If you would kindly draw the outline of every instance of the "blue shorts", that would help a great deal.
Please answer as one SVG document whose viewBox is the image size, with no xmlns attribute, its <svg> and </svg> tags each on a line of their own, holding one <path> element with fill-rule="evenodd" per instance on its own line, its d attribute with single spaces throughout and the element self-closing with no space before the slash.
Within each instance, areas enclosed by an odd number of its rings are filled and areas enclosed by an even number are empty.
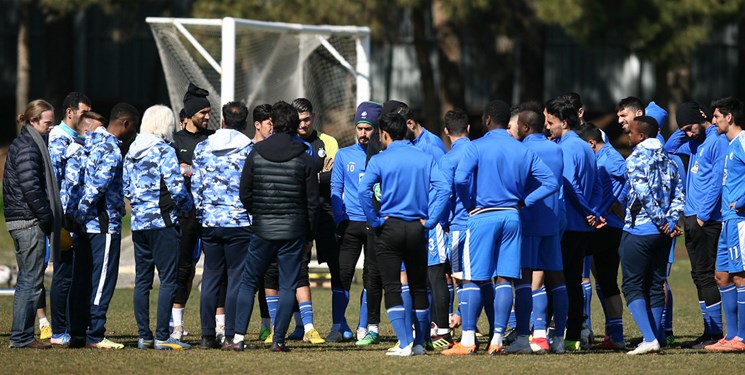
<svg viewBox="0 0 745 375">
<path fill-rule="evenodd" d="M 745 263 L 743 258 L 742 249 L 745 245 L 745 220 L 728 220 L 722 223 L 722 229 L 719 240 L 716 263 L 716 271 L 735 273 L 745 272 Z"/>
<path fill-rule="evenodd" d="M 520 278 L 521 244 L 521 225 L 518 210 L 502 210 L 482 213 L 470 217 L 468 223 L 468 230 L 470 235 L 467 247 L 463 249 L 463 280 L 486 281 L 498 276 L 508 278 Z"/>
<path fill-rule="evenodd" d="M 435 228 L 429 230 L 428 237 L 428 243 L 427 247 L 428 251 L 428 266 L 433 266 L 447 263 L 448 261 L 447 252 L 448 236 L 445 232 L 440 224 L 437 224 Z"/>
<path fill-rule="evenodd" d="M 467 229 L 465 230 L 451 230 L 448 240 L 448 246 L 450 254 L 449 258 L 451 265 L 451 273 L 456 279 L 463 279 L 463 249 L 468 247 L 469 237 L 469 233 Z"/>
<path fill-rule="evenodd" d="M 529 268 L 534 270 L 555 271 L 559 271 L 563 270 L 561 246 L 561 235 L 557 234 L 550 236 L 523 236 L 522 241 L 522 255 L 521 264 L 523 268 Z"/>
</svg>

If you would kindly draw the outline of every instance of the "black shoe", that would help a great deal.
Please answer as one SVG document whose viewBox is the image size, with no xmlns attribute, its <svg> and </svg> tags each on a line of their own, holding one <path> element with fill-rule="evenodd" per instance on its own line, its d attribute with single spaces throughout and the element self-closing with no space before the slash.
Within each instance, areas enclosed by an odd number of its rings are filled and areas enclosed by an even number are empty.
<svg viewBox="0 0 745 375">
<path fill-rule="evenodd" d="M 446 333 L 448 334 L 431 336 L 431 341 L 434 349 L 440 350 L 449 349 L 454 345 L 454 341 L 450 333 Z"/>
<path fill-rule="evenodd" d="M 87 338 L 83 336 L 79 336 L 81 337 L 71 337 L 70 342 L 69 340 L 68 347 L 71 348 L 83 348 L 86 346 L 86 342 Z"/>
<path fill-rule="evenodd" d="M 200 346 L 203 349 L 218 349 L 221 347 L 220 343 L 216 340 L 215 336 L 203 336 L 202 339 Z"/>
<path fill-rule="evenodd" d="M 49 343 L 43 342 L 41 341 L 35 340 L 23 346 L 16 346 L 10 345 L 11 350 L 12 349 L 49 349 L 53 346 Z"/>
<path fill-rule="evenodd" d="M 237 351 L 239 352 L 244 350 L 245 346 L 244 342 L 237 343 L 233 343 L 232 340 L 230 341 L 226 341 L 223 347 L 221 348 L 224 350 L 233 351 Z"/>
<path fill-rule="evenodd" d="M 274 342 L 270 350 L 273 352 L 290 352 L 290 349 L 287 347 L 286 346 L 284 342 Z"/>
<path fill-rule="evenodd" d="M 705 346 L 713 344 L 720 340 L 724 336 L 721 334 L 716 335 L 710 334 L 704 334 L 692 341 L 681 344 L 681 348 L 688 349 L 703 350 Z"/>
</svg>

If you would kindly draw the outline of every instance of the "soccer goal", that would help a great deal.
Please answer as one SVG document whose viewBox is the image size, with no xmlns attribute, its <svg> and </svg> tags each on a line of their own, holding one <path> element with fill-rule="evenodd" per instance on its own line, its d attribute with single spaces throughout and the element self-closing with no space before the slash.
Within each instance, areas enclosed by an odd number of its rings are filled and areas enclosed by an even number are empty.
<svg viewBox="0 0 745 375">
<path fill-rule="evenodd" d="M 235 100 L 244 101 L 251 111 L 256 105 L 284 100 L 288 102 L 299 97 L 309 98 L 314 107 L 316 128 L 336 137 L 341 145 L 354 143 L 354 129 L 351 125 L 357 104 L 370 98 L 371 92 L 369 73 L 370 31 L 367 27 L 345 26 L 317 26 L 230 18 L 214 19 L 166 18 L 148 17 L 147 21 L 155 38 L 165 75 L 172 108 L 177 114 L 183 106 L 182 100 L 189 82 L 208 90 L 212 107 L 210 127 L 219 128 L 220 105 Z"/>
</svg>

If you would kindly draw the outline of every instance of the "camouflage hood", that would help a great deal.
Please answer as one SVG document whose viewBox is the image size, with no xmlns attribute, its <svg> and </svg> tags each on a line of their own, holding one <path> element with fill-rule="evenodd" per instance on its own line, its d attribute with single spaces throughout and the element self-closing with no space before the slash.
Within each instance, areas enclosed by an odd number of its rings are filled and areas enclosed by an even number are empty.
<svg viewBox="0 0 745 375">
<path fill-rule="evenodd" d="M 241 151 L 251 144 L 251 140 L 243 133 L 239 131 L 231 129 L 220 129 L 206 139 L 206 149 L 216 154 L 230 154 Z"/>
<path fill-rule="evenodd" d="M 133 159 L 140 159 L 144 157 L 155 145 L 163 141 L 160 137 L 150 134 L 138 134 L 134 142 L 130 145 L 129 153 Z"/>
</svg>

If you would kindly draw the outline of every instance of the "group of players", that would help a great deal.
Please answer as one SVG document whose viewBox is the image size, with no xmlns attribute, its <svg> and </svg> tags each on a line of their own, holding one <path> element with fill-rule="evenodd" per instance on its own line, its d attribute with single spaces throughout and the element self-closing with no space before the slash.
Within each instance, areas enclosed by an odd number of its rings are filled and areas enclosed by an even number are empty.
<svg viewBox="0 0 745 375">
<path fill-rule="evenodd" d="M 672 293 L 667 281 L 675 238 L 684 232 L 704 320 L 704 334 L 685 347 L 733 351 L 745 351 L 745 285 L 740 240 L 741 207 L 745 206 L 745 139 L 739 123 L 744 115 L 743 103 L 732 97 L 712 102 L 713 116 L 694 102 L 682 103 L 675 114 L 679 128 L 667 142 L 658 132 L 667 120 L 667 112 L 652 102 L 646 108 L 638 98 L 626 98 L 617 105 L 618 118 L 633 150 L 626 161 L 613 147 L 602 130 L 583 119 L 584 109 L 578 94 L 564 94 L 544 104 L 524 103 L 512 108 L 500 100 L 491 101 L 483 111 L 484 136 L 471 142 L 468 114 L 457 108 L 445 114 L 442 125 L 451 145 L 449 152 L 440 138 L 425 129 L 414 111 L 401 101 L 361 102 L 354 117 L 356 144 L 339 149 L 335 139 L 312 128 L 313 107 L 306 98 L 253 108 L 254 139 L 244 135 L 249 109 L 236 101 L 224 105 L 220 130 L 208 130 L 210 106 L 207 92 L 191 84 L 185 95 L 178 131 L 171 109 L 153 105 L 142 116 L 128 104 L 115 105 L 109 120 L 91 110 L 90 99 L 76 92 L 65 99 L 65 119 L 49 134 L 49 151 L 65 215 L 64 227 L 73 232 L 72 249 L 54 254 L 52 344 L 120 349 L 124 346 L 105 337 L 106 312 L 116 284 L 125 196 L 132 204 L 132 227 L 137 269 L 134 305 L 139 334 L 138 349 L 186 349 L 183 315 L 192 284 L 195 261 L 204 253 L 200 317 L 203 348 L 245 349 L 245 333 L 253 303 L 241 282 L 250 270 L 245 251 L 256 237 L 252 230 L 252 210 L 244 206 L 245 165 L 256 144 L 270 138 L 278 128 L 300 146 L 314 175 L 304 195 L 312 225 L 308 228 L 284 228 L 279 231 L 301 231 L 305 240 L 296 280 L 279 277 L 288 264 L 282 257 L 269 259 L 258 288 L 262 320 L 260 337 L 278 351 L 287 351 L 284 341 L 291 308 L 279 291 L 295 290 L 296 330 L 286 337 L 315 343 L 351 341 L 355 336 L 345 317 L 356 264 L 364 248 L 363 289 L 356 346 L 378 345 L 381 298 L 399 342 L 386 352 L 392 356 L 420 355 L 436 349 L 449 356 L 478 353 L 476 324 L 483 307 L 489 323 L 488 354 L 559 353 L 589 349 L 625 350 L 618 270 L 621 265 L 625 301 L 644 338 L 629 354 L 653 353 L 672 343 Z M 332 328 L 324 340 L 314 327 L 308 268 L 313 241 L 320 261 L 328 264 L 332 281 Z M 605 340 L 593 347 L 587 283 L 592 269 L 605 317 Z M 149 329 L 149 295 L 156 266 L 160 280 L 156 333 Z M 450 329 L 462 324 L 461 341 L 454 342 Z M 722 306 L 729 329 L 723 335 Z M 678 155 L 689 156 L 687 171 Z"/>
</svg>

